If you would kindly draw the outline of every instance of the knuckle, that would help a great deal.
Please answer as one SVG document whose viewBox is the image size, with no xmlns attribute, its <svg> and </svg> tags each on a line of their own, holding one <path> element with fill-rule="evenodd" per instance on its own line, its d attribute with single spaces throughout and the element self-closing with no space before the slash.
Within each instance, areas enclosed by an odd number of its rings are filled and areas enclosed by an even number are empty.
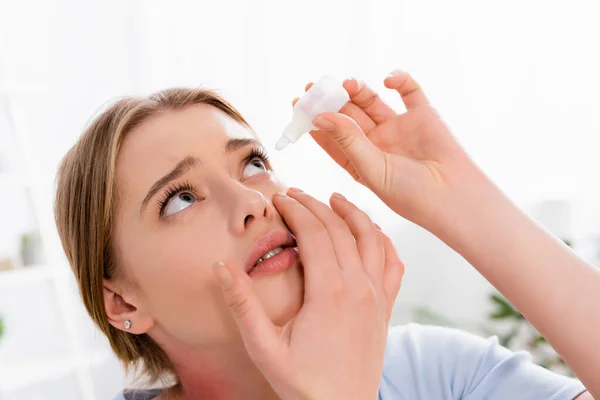
<svg viewBox="0 0 600 400">
<path fill-rule="evenodd" d="M 353 135 L 347 134 L 342 134 L 344 135 L 340 135 L 337 139 L 338 144 L 341 148 L 342 150 L 350 148 L 354 143 L 355 143 L 356 139 Z"/>
<path fill-rule="evenodd" d="M 398 82 L 398 87 L 404 87 L 404 86 L 412 81 L 412 78 L 410 74 L 409 73 L 405 73 L 401 75 L 400 75 L 402 79 L 401 78 Z"/>
<path fill-rule="evenodd" d="M 352 167 L 353 167 L 353 165 L 350 159 L 346 159 L 343 164 L 342 167 L 343 169 L 348 170 Z"/>
<path fill-rule="evenodd" d="M 364 307 L 370 308 L 376 304 L 376 297 L 375 292 L 371 284 L 366 284 L 362 286 L 358 291 L 357 295 L 360 306 L 361 305 Z"/>
<path fill-rule="evenodd" d="M 347 103 L 337 112 L 341 114 L 349 115 L 351 111 L 350 112 L 350 107 L 347 105 L 351 103 Z"/>
<path fill-rule="evenodd" d="M 353 291 L 353 296 L 354 300 L 359 306 L 368 308 L 373 306 L 376 302 L 376 293 L 374 288 L 368 279 L 366 278 L 360 280 L 360 283 L 356 284 L 356 286 Z"/>
<path fill-rule="evenodd" d="M 354 206 L 348 213 L 348 217 L 358 223 L 368 223 L 370 227 L 371 225 L 372 227 L 372 222 L 370 217 L 363 211 L 358 208 L 359 207 Z M 373 229 L 375 229 L 374 227 L 373 225 Z"/>
<path fill-rule="evenodd" d="M 230 290 L 227 296 L 227 304 L 233 312 L 235 316 L 239 318 L 243 318 L 249 314 L 250 310 L 250 304 L 249 300 L 247 296 L 240 292 L 235 290 L 229 289 Z"/>
<path fill-rule="evenodd" d="M 350 232 L 346 223 L 340 218 L 336 218 L 336 219 L 328 224 L 329 230 L 332 237 L 335 237 L 339 235 L 348 235 Z"/>
<path fill-rule="evenodd" d="M 364 101 L 364 108 L 367 108 L 371 106 L 376 102 L 377 102 L 379 98 L 379 94 L 375 92 L 371 92 L 366 98 Z"/>
<path fill-rule="evenodd" d="M 340 302 L 344 302 L 347 298 L 347 291 L 345 287 L 341 281 L 339 280 L 335 280 L 335 281 L 331 283 L 330 290 L 331 297 L 333 300 L 336 305 Z"/>
<path fill-rule="evenodd" d="M 307 233 L 310 233 L 311 235 L 318 236 L 325 236 L 327 235 L 327 231 L 323 224 L 319 222 L 315 221 L 307 223 L 307 224 L 305 229 Z"/>
<path fill-rule="evenodd" d="M 399 270 L 399 274 L 401 278 L 404 274 L 405 270 L 405 266 L 403 262 L 402 261 L 398 259 L 396 263 L 395 268 L 397 268 Z"/>
</svg>

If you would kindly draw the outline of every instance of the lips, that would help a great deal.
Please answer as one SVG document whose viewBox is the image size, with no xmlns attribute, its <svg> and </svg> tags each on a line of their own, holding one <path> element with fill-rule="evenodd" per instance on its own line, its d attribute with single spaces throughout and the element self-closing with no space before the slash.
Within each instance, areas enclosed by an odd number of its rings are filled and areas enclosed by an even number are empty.
<svg viewBox="0 0 600 400">
<path fill-rule="evenodd" d="M 292 247 L 296 246 L 295 238 L 288 232 L 283 230 L 278 230 L 258 238 L 251 247 L 245 262 L 244 267 L 245 272 L 249 273 L 256 265 L 260 261 L 259 265 L 266 263 L 273 259 L 280 257 L 281 253 L 285 252 L 286 248 Z"/>
</svg>

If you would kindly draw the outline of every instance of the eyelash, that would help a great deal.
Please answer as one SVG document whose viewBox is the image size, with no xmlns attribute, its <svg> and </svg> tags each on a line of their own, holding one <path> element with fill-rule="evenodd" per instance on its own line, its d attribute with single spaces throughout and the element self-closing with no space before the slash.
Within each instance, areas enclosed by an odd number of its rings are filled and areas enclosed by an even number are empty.
<svg viewBox="0 0 600 400">
<path fill-rule="evenodd" d="M 158 213 L 162 216 L 165 208 L 168 203 L 173 197 L 181 192 L 185 191 L 189 191 L 193 193 L 196 191 L 193 186 L 187 182 L 182 183 L 177 183 L 173 184 L 166 189 L 162 197 L 158 200 L 159 208 L 160 212 Z"/>
<path fill-rule="evenodd" d="M 161 197 L 158 201 L 159 207 L 159 215 L 163 215 L 166 206 L 173 197 L 181 192 L 189 191 L 190 192 L 195 193 L 195 187 L 188 182 L 174 183 L 166 189 Z M 263 162 L 267 170 L 271 171 L 271 167 L 268 155 L 264 149 L 260 148 L 253 148 L 247 156 L 243 159 L 244 167 L 254 160 L 258 159 Z"/>
<path fill-rule="evenodd" d="M 261 160 L 264 164 L 267 170 L 272 170 L 270 163 L 269 157 L 265 150 L 263 148 L 257 147 L 252 149 L 248 155 L 243 160 L 245 165 L 249 164 L 251 161 L 257 158 Z"/>
</svg>

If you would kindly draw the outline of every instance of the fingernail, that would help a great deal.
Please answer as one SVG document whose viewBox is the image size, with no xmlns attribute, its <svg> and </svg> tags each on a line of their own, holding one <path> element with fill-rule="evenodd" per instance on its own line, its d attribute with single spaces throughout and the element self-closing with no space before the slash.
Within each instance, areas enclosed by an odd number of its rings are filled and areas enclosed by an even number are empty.
<svg viewBox="0 0 600 400">
<path fill-rule="evenodd" d="M 289 196 L 285 193 L 281 192 L 277 192 L 272 196 L 277 197 L 285 198 Z"/>
<path fill-rule="evenodd" d="M 233 284 L 233 277 L 231 273 L 222 261 L 220 261 L 215 264 L 215 272 L 219 280 L 220 285 L 225 289 L 230 288 Z"/>
<path fill-rule="evenodd" d="M 293 187 L 290 187 L 288 190 L 288 192 L 295 193 L 302 193 L 303 191 L 301 189 Z"/>
<path fill-rule="evenodd" d="M 387 79 L 394 77 L 403 73 L 403 71 L 399 69 L 396 69 L 391 72 L 390 73 L 386 78 Z"/>
<path fill-rule="evenodd" d="M 322 117 L 317 117 L 312 121 L 313 125 L 322 130 L 327 131 L 333 131 L 336 127 L 334 123 Z"/>
<path fill-rule="evenodd" d="M 336 200 L 343 201 L 347 201 L 347 200 L 344 196 L 339 193 L 335 192 L 334 194 L 333 192 L 332 198 L 335 198 Z"/>
</svg>

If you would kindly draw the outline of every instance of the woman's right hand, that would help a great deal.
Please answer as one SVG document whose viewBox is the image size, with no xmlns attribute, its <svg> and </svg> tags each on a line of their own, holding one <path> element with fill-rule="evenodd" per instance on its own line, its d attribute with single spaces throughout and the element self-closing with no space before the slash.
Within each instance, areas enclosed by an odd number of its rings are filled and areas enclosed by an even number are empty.
<svg viewBox="0 0 600 400">
<path fill-rule="evenodd" d="M 462 149 L 436 111 L 430 104 L 418 83 L 408 73 L 396 71 L 383 80 L 386 87 L 397 91 L 406 107 L 406 112 L 398 113 L 381 100 L 375 92 L 362 82 L 352 79 L 346 80 L 343 84 L 351 99 L 338 113 L 322 113 L 312 122 L 319 130 L 311 132 L 312 137 L 330 156 L 356 180 L 370 189 L 398 214 L 430 230 L 435 229 L 450 210 L 451 203 L 462 204 L 459 199 L 463 181 L 481 177 L 478 169 Z M 306 91 L 312 86 L 309 82 Z"/>
<path fill-rule="evenodd" d="M 243 271 L 222 264 L 216 267 L 221 280 L 226 301 L 236 321 L 246 348 L 251 358 L 282 399 L 376 399 L 380 382 L 390 313 L 399 289 L 404 266 L 397 256 L 391 242 L 372 222 L 368 216 L 342 197 L 334 195 L 331 200 L 332 209 L 301 191 L 290 190 L 289 197 L 284 194 L 274 196 L 274 204 L 296 237 L 305 277 L 304 303 L 297 316 L 282 327 L 275 326 L 267 316 L 259 300 L 252 291 L 251 280 Z"/>
</svg>

